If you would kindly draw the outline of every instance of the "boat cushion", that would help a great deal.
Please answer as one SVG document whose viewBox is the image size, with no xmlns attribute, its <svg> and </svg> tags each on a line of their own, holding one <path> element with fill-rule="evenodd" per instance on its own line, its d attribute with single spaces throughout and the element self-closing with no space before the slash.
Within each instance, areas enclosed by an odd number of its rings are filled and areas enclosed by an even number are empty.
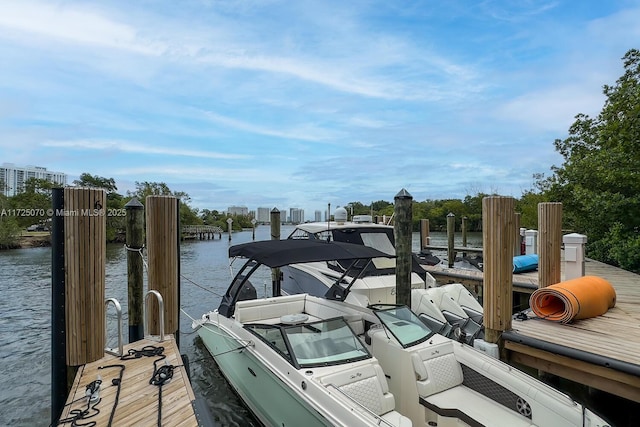
<svg viewBox="0 0 640 427">
<path fill-rule="evenodd" d="M 463 378 L 462 370 L 460 365 L 453 353 L 446 354 L 435 357 L 430 357 L 431 349 L 424 349 L 411 354 L 411 358 L 417 381 L 418 392 L 420 396 L 425 397 L 448 389 L 462 384 Z"/>
<path fill-rule="evenodd" d="M 306 294 L 297 294 L 288 296 L 255 300 L 249 300 L 237 301 L 234 314 L 236 321 L 243 323 L 257 322 L 263 320 L 275 318 L 279 320 L 283 315 L 287 315 L 304 313 Z"/>
<path fill-rule="evenodd" d="M 321 378 L 321 382 L 326 385 L 331 384 L 355 401 L 376 414 L 381 415 L 394 410 L 395 406 L 395 400 L 393 395 L 389 391 L 388 384 L 381 367 L 376 364 L 359 365 Z"/>
</svg>

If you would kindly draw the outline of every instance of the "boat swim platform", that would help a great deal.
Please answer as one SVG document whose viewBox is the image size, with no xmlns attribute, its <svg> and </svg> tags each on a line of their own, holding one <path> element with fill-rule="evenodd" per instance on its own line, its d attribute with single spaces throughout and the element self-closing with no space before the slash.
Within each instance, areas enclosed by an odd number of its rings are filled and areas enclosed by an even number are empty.
<svg viewBox="0 0 640 427">
<path fill-rule="evenodd" d="M 603 315 L 588 319 L 578 320 L 568 324 L 562 324 L 538 318 L 530 310 L 527 314 L 527 320 L 512 320 L 512 330 L 503 333 L 504 344 L 509 362 L 514 362 L 574 381 L 640 403 L 640 275 L 587 258 L 585 265 L 585 274 L 601 277 L 609 281 L 616 290 L 616 305 Z M 422 266 L 441 284 L 458 282 L 482 296 L 483 273 L 479 271 L 441 266 Z M 522 297 L 530 295 L 538 286 L 538 271 L 513 274 L 513 293 L 521 293 Z M 564 280 L 564 263 L 561 263 L 561 276 Z"/>
<path fill-rule="evenodd" d="M 194 408 L 196 400 L 174 338 L 170 335 L 165 335 L 163 342 L 146 338 L 124 346 L 123 353 L 126 357 L 130 351 L 163 347 L 164 360 L 159 354 L 127 358 L 123 361 L 119 356 L 107 355 L 99 360 L 80 366 L 78 370 L 58 425 L 70 425 L 71 421 L 63 422 L 73 418 L 80 411 L 88 410 L 86 416 L 77 420 L 78 425 L 93 422 L 98 426 L 159 426 L 159 409 L 161 409 L 161 426 L 189 427 L 201 425 Z M 154 372 L 154 360 L 158 368 L 168 365 L 174 366 L 173 374 L 170 380 L 161 386 L 150 384 Z M 99 400 L 89 402 L 87 386 L 97 379 L 101 379 L 99 390 Z M 159 404 L 159 396 L 160 392 L 162 397 L 161 408 Z"/>
</svg>

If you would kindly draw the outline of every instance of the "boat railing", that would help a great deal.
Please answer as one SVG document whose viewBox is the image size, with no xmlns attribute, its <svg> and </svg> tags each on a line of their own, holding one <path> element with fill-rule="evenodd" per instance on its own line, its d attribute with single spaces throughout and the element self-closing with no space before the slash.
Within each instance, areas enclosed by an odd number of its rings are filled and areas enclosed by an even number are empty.
<svg viewBox="0 0 640 427">
<path fill-rule="evenodd" d="M 109 304 L 113 304 L 116 310 L 117 318 L 118 344 L 117 350 L 116 348 L 105 347 L 104 350 L 107 353 L 116 356 L 123 356 L 123 341 L 122 318 L 122 311 L 121 306 L 117 299 L 113 298 L 109 298 L 105 300 L 105 341 L 108 337 L 107 316 L 107 311 Z"/>
<path fill-rule="evenodd" d="M 329 387 L 335 390 L 348 399 L 369 415 L 376 419 L 377 425 L 384 425 L 390 427 L 394 427 L 394 424 L 386 420 L 381 416 L 372 411 L 368 408 L 343 391 L 338 387 L 333 384 L 327 384 L 326 387 L 329 388 Z"/>
<path fill-rule="evenodd" d="M 145 294 L 144 315 L 144 334 L 145 338 L 155 340 L 160 342 L 164 342 L 164 306 L 163 299 L 161 295 L 158 291 L 154 290 L 150 290 Z M 148 307 L 149 297 L 153 295 L 156 299 L 158 304 L 159 318 L 159 336 L 157 339 L 149 335 L 149 321 L 148 317 L 149 313 Z"/>
</svg>

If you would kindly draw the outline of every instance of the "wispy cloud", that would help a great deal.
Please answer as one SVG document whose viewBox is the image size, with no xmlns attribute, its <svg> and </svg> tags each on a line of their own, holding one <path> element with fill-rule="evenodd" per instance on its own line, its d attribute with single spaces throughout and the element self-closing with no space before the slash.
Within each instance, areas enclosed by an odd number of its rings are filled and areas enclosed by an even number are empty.
<svg viewBox="0 0 640 427">
<path fill-rule="evenodd" d="M 127 153 L 151 154 L 155 155 L 187 157 L 216 159 L 248 159 L 253 157 L 249 155 L 217 152 L 202 150 L 181 149 L 137 143 L 128 141 L 106 140 L 68 140 L 66 141 L 46 141 L 41 144 L 45 147 L 68 148 L 83 150 L 116 151 Z"/>
</svg>

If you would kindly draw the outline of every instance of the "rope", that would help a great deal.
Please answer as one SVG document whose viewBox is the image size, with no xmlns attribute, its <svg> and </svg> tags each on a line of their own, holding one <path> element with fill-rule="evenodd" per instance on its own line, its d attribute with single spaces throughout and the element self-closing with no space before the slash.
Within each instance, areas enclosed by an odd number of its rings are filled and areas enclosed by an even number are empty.
<svg viewBox="0 0 640 427">
<path fill-rule="evenodd" d="M 121 364 L 116 364 L 112 365 L 101 366 L 97 369 L 104 369 L 117 367 L 120 368 L 119 378 L 111 380 L 113 385 L 117 385 L 117 389 L 115 398 L 114 403 L 112 407 L 111 413 L 109 418 L 108 427 L 110 427 L 112 424 L 116 409 L 118 405 L 122 382 L 123 374 L 125 369 L 125 365 Z"/>
<path fill-rule="evenodd" d="M 217 293 L 203 286 L 198 284 L 192 280 L 181 274 L 180 277 L 186 280 L 197 287 L 205 291 L 209 292 L 218 297 L 222 298 L 224 296 L 222 295 Z"/>
<path fill-rule="evenodd" d="M 200 323 L 197 328 L 203 328 L 215 335 L 226 339 L 230 339 L 237 342 L 241 344 L 239 347 L 227 351 L 221 352 L 223 353 L 212 354 L 213 357 L 220 355 L 228 353 L 239 350 L 241 350 L 254 345 L 253 341 L 249 340 L 247 341 L 231 337 L 227 335 L 218 332 Z M 182 309 L 179 310 L 188 317 L 192 322 L 196 322 L 197 320 L 191 316 L 185 311 Z"/>
</svg>

